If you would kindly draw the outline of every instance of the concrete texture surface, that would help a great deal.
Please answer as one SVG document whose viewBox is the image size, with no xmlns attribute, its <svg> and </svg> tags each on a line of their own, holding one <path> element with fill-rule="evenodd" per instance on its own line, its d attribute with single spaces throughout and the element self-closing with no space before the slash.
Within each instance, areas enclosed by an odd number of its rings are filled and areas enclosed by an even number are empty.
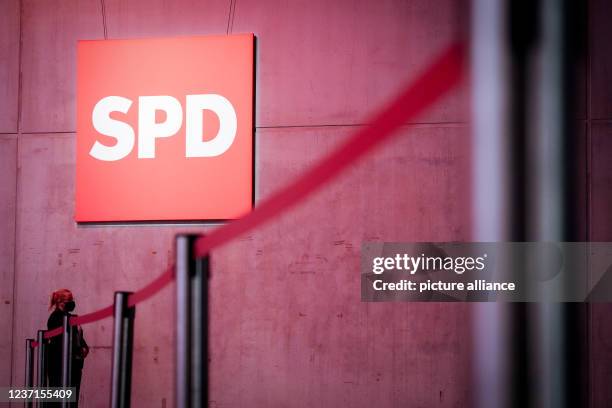
<svg viewBox="0 0 612 408">
<path fill-rule="evenodd" d="M 13 320 L 14 302 L 15 298 L 13 293 L 14 277 L 15 231 L 15 217 L 17 169 L 17 138 L 13 135 L 0 135 L 0 217 L 1 221 L 0 226 L 0 323 L 9 333 Z M 2 335 L 0 339 L 0 359 L 3 363 L 0 372 L 0 384 L 11 384 L 11 364 L 13 335 Z M 23 341 L 18 340 L 14 347 L 25 347 L 25 338 Z"/>
<path fill-rule="evenodd" d="M 7 0 L 0 2 L 0 61 L 3 61 L 0 65 L 0 96 L 0 133 L 17 133 L 18 107 L 19 75 L 19 41 L 20 35 L 19 0 Z"/>
<path fill-rule="evenodd" d="M 612 121 L 598 121 L 591 124 L 591 192 L 590 203 L 591 219 L 598 222 L 591 222 L 590 239 L 594 241 L 612 242 L 612 170 Z M 612 360 L 612 326 L 609 321 L 612 314 L 612 305 L 608 304 L 591 304 L 590 322 L 592 330 L 590 342 L 592 390 L 593 407 L 607 407 L 612 399 L 612 390 L 609 386 L 612 382 L 612 372 L 610 364 Z"/>
<path fill-rule="evenodd" d="M 609 51 L 609 39 L 612 34 L 612 28 L 609 23 L 610 11 L 609 3 L 605 0 L 592 0 L 589 2 L 590 10 L 589 16 L 590 22 L 589 50 L 590 54 L 590 79 L 591 83 L 590 92 L 590 108 L 591 106 L 590 118 L 595 119 L 608 119 L 612 118 L 612 55 Z"/>
</svg>

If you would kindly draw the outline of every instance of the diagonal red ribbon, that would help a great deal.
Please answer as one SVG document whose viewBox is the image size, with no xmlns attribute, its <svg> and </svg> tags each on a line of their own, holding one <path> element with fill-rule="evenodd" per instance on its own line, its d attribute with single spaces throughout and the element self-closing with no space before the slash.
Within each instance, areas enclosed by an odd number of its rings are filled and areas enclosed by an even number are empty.
<svg viewBox="0 0 612 408">
<path fill-rule="evenodd" d="M 352 163 L 389 138 L 397 128 L 424 110 L 461 81 L 464 51 L 462 44 L 454 44 L 445 50 L 420 77 L 409 86 L 394 100 L 376 116 L 368 126 L 358 131 L 349 140 L 318 164 L 281 190 L 257 206 L 253 211 L 197 240 L 195 253 L 197 257 L 203 257 L 212 249 L 218 247 L 272 219 L 304 199 L 308 195 L 317 190 L 337 176 Z"/>
</svg>

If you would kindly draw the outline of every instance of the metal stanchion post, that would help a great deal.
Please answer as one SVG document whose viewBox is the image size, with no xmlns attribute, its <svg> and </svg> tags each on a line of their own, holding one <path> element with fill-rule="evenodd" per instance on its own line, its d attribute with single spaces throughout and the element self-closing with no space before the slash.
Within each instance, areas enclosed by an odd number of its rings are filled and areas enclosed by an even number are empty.
<svg viewBox="0 0 612 408">
<path fill-rule="evenodd" d="M 192 393 L 193 397 L 192 404 L 192 408 L 200 408 L 208 406 L 208 303 L 208 286 L 209 264 L 209 256 L 196 259 L 195 264 L 195 273 L 192 279 L 192 311 L 191 319 L 192 333 L 192 342 L 191 346 L 192 354 Z"/>
<path fill-rule="evenodd" d="M 46 386 L 46 348 L 44 336 L 45 330 L 38 330 L 37 335 L 38 350 L 37 355 L 37 386 L 42 387 Z"/>
<path fill-rule="evenodd" d="M 191 304 L 191 285 L 190 272 L 194 266 L 192 249 L 194 240 L 194 236 L 190 235 L 179 235 L 176 239 L 176 282 L 177 296 L 176 321 L 177 325 L 176 330 L 176 408 L 191 408 L 191 397 L 190 393 L 191 383 L 191 369 L 190 371 L 191 355 L 190 342 L 191 336 L 190 318 Z"/>
<path fill-rule="evenodd" d="M 70 325 L 70 321 L 71 313 L 66 313 L 63 318 L 62 345 L 62 368 L 61 372 L 62 376 L 62 387 L 72 387 L 72 377 L 71 372 L 72 366 L 72 331 L 73 329 Z M 71 405 L 66 401 L 62 401 L 60 406 L 67 408 Z"/>
<path fill-rule="evenodd" d="M 114 323 L 113 346 L 112 374 L 111 379 L 111 408 L 130 408 L 133 342 L 135 311 L 135 306 L 128 307 L 128 298 L 131 292 L 115 292 L 114 301 Z"/>
<path fill-rule="evenodd" d="M 24 383 L 25 387 L 33 387 L 33 379 L 34 361 L 33 350 L 32 345 L 33 339 L 26 339 L 26 351 L 25 374 L 25 379 Z M 25 407 L 29 408 L 33 407 L 33 401 L 29 401 L 25 403 Z"/>
<path fill-rule="evenodd" d="M 37 387 L 46 387 L 46 348 L 44 336 L 46 330 L 38 330 L 37 335 L 38 350 L 37 353 Z M 37 407 L 42 407 L 43 402 L 39 402 Z"/>
<path fill-rule="evenodd" d="M 176 346 L 176 407 L 181 408 L 196 408 L 207 406 L 208 394 L 208 276 L 209 261 L 208 257 L 196 260 L 194 256 L 194 244 L 199 235 L 179 235 L 176 239 L 176 253 L 177 323 Z"/>
</svg>

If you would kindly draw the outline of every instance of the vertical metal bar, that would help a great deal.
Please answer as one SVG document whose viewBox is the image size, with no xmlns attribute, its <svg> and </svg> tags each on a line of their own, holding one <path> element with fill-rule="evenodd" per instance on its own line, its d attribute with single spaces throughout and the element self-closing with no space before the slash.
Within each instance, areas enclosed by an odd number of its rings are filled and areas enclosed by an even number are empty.
<svg viewBox="0 0 612 408">
<path fill-rule="evenodd" d="M 128 298 L 131 292 L 115 292 L 114 301 L 114 321 L 113 344 L 113 353 L 111 383 L 111 408 L 129 408 L 131 400 L 131 383 L 134 327 L 135 315 L 135 307 L 128 307 Z"/>
<path fill-rule="evenodd" d="M 177 290 L 176 341 L 176 404 L 177 408 L 198 408 L 207 406 L 208 396 L 208 286 L 209 256 L 195 260 L 194 245 L 200 235 L 178 235 L 176 239 L 176 286 Z"/>
<path fill-rule="evenodd" d="M 542 33 L 539 54 L 541 61 L 538 74 L 538 99 L 537 132 L 534 136 L 533 153 L 530 155 L 534 182 L 530 193 L 532 205 L 530 211 L 533 221 L 533 236 L 536 241 L 564 241 L 563 233 L 566 215 L 563 198 L 564 187 L 563 167 L 570 164 L 564 162 L 563 148 L 564 116 L 563 107 L 567 96 L 562 76 L 563 63 L 562 20 L 562 8 L 558 1 L 542 0 Z M 563 347 L 562 316 L 562 304 L 544 303 L 536 305 L 536 314 L 534 320 L 532 342 L 535 350 L 533 363 L 538 371 L 534 381 L 536 390 L 533 394 L 533 407 L 552 407 L 567 407 L 563 391 L 567 385 L 563 384 L 565 368 Z M 550 269 L 550 263 L 555 261 L 542 254 L 538 260 L 541 268 Z"/>
<path fill-rule="evenodd" d="M 38 350 L 37 351 L 37 387 L 44 387 L 47 385 L 46 378 L 46 370 L 47 372 L 46 363 L 46 346 L 44 336 L 46 330 L 38 330 L 37 335 Z M 42 407 L 43 403 L 39 402 L 37 407 Z"/>
<path fill-rule="evenodd" d="M 577 236 L 577 167 L 577 136 L 574 131 L 576 114 L 573 104 L 575 84 L 573 68 L 584 39 L 584 27 L 586 18 L 582 3 L 565 0 L 542 0 L 542 31 L 538 82 L 538 113 L 534 138 L 533 170 L 535 182 L 531 196 L 534 232 L 535 239 L 539 241 L 581 241 L 584 237 Z M 586 403 L 585 372 L 581 358 L 586 354 L 583 346 L 586 342 L 585 309 L 581 304 L 544 303 L 537 306 L 537 321 L 534 339 L 538 367 L 536 401 L 539 407 L 565 407 L 582 406 Z M 570 299 L 574 288 L 586 286 L 586 275 L 565 273 L 558 282 L 557 295 L 561 298 Z M 555 261 L 542 256 L 540 260 L 541 268 L 546 268 Z M 579 270 L 579 265 L 571 265 L 572 260 L 566 259 L 566 270 Z"/>
<path fill-rule="evenodd" d="M 192 277 L 192 290 L 191 294 L 192 298 L 191 320 L 192 332 L 191 342 L 192 362 L 192 408 L 201 408 L 207 406 L 208 396 L 208 287 L 209 265 L 209 256 L 195 260 L 195 273 Z"/>
<path fill-rule="evenodd" d="M 535 221 L 530 211 L 531 196 L 530 188 L 533 183 L 530 150 L 533 138 L 533 122 L 535 109 L 533 80 L 534 68 L 534 55 L 541 40 L 540 23 L 540 0 L 526 1 L 511 1 L 507 3 L 508 21 L 507 43 L 511 58 L 509 108 L 511 136 L 509 172 L 512 174 L 510 186 L 511 196 L 509 218 L 513 226 L 509 237 L 511 241 L 523 242 L 533 240 L 531 228 Z M 531 407 L 536 394 L 533 377 L 536 377 L 532 344 L 534 324 L 534 307 L 527 303 L 512 303 L 511 308 L 511 324 L 510 335 L 512 339 L 511 358 L 511 406 Z M 514 280 L 525 281 L 525 259 L 518 258 L 511 261 L 510 266 Z"/>
<path fill-rule="evenodd" d="M 26 353 L 25 372 L 25 376 L 24 385 L 27 387 L 33 387 L 34 371 L 34 360 L 32 344 L 34 341 L 34 339 L 26 339 Z"/>
<path fill-rule="evenodd" d="M 474 150 L 472 170 L 474 237 L 476 241 L 491 242 L 508 240 L 510 227 L 509 218 L 509 188 L 510 178 L 507 153 L 509 142 L 507 130 L 508 76 L 507 46 L 505 40 L 506 20 L 504 0 L 472 0 L 471 63 L 474 91 L 472 92 L 474 133 L 472 144 Z M 509 347 L 510 311 L 508 305 L 496 303 L 473 303 L 472 308 L 472 318 L 474 322 L 474 374 L 475 406 L 482 408 L 505 408 L 509 406 Z"/>
<path fill-rule="evenodd" d="M 25 378 L 24 383 L 25 387 L 33 387 L 33 383 L 34 375 L 33 377 L 34 365 L 34 361 L 33 350 L 32 345 L 33 339 L 26 339 L 26 350 L 25 373 Z M 25 403 L 25 407 L 28 408 L 33 407 L 33 401 L 29 401 Z"/>
<path fill-rule="evenodd" d="M 37 381 L 36 385 L 39 387 L 43 387 L 46 386 L 46 348 L 44 336 L 46 330 L 38 330 L 37 335 L 38 350 L 37 351 Z"/>
<path fill-rule="evenodd" d="M 176 256 L 176 315 L 176 408 L 191 408 L 191 348 L 190 346 L 192 333 L 191 322 L 191 277 L 194 264 L 192 253 L 193 242 L 194 240 L 192 235 L 177 235 L 175 252 Z"/>
<path fill-rule="evenodd" d="M 63 317 L 62 346 L 62 368 L 61 372 L 62 376 L 62 387 L 72 387 L 72 331 L 73 329 L 69 322 L 71 315 L 70 313 L 66 313 Z M 66 401 L 62 401 L 60 406 L 67 408 L 71 405 Z"/>
</svg>

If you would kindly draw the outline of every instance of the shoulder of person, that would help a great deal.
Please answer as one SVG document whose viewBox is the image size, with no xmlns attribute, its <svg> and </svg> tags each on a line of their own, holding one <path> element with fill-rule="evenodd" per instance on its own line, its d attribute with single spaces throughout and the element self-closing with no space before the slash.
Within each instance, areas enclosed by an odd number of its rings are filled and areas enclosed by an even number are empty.
<svg viewBox="0 0 612 408">
<path fill-rule="evenodd" d="M 61 323 L 63 318 L 63 312 L 57 309 L 56 308 L 50 315 L 48 319 L 48 326 L 52 325 L 57 328 L 58 323 Z M 47 328 L 51 329 L 51 326 Z"/>
</svg>

